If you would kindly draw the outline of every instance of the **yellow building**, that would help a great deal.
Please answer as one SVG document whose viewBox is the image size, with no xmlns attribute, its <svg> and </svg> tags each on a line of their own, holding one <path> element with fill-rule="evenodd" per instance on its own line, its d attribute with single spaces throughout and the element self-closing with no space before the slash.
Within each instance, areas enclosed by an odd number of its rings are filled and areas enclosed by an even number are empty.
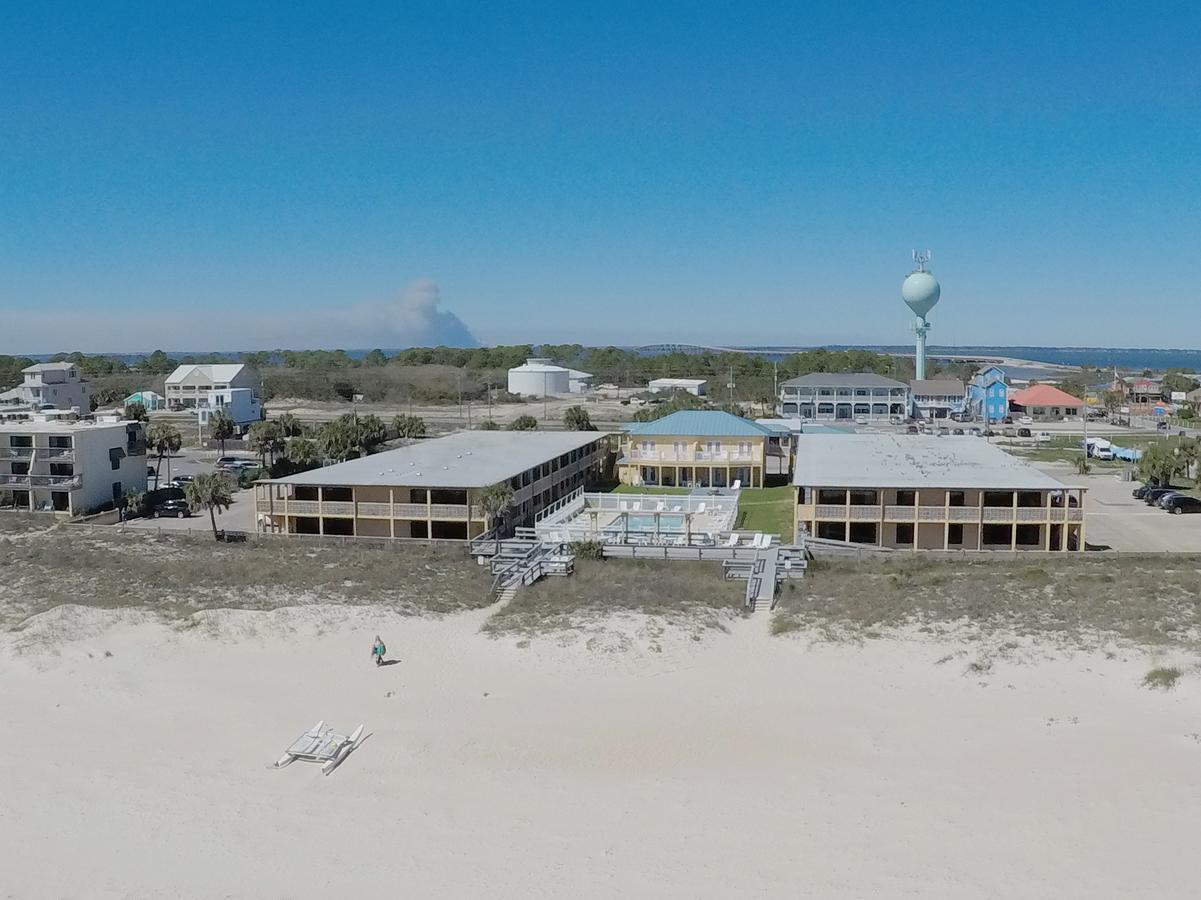
<svg viewBox="0 0 1201 900">
<path fill-rule="evenodd" d="M 619 479 L 623 484 L 668 487 L 731 487 L 736 482 L 743 488 L 758 488 L 764 485 L 765 462 L 769 451 L 769 439 L 776 435 L 770 428 L 722 411 L 700 410 L 685 410 L 673 413 L 651 422 L 632 424 L 622 438 L 621 454 L 618 463 Z M 774 450 L 781 452 L 777 442 Z"/>
<path fill-rule="evenodd" d="M 796 491 L 795 524 L 797 537 L 807 536 L 896 549 L 929 550 L 1081 550 L 1085 549 L 1084 488 L 1067 485 L 975 436 L 937 436 L 890 434 L 799 435 L 793 484 Z"/>
<path fill-rule="evenodd" d="M 272 533 L 398 538 L 472 539 L 494 525 L 479 503 L 482 492 L 494 484 L 509 483 L 513 494 L 505 519 L 511 523 L 532 525 L 536 514 L 559 499 L 597 479 L 606 449 L 606 435 L 596 432 L 541 432 L 469 431 L 417 442 L 406 447 L 255 484 L 258 531 Z"/>
</svg>

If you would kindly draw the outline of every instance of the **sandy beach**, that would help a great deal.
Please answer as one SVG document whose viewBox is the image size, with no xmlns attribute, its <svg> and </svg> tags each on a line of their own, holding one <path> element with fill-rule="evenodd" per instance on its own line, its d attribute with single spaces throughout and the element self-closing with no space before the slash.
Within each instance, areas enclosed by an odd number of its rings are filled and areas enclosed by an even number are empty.
<svg viewBox="0 0 1201 900">
<path fill-rule="evenodd" d="M 1170 692 L 1147 690 L 1139 680 L 1155 659 L 1141 652 L 1075 653 L 1032 646 L 982 665 L 979 644 L 913 636 L 839 645 L 768 635 L 765 618 L 742 619 L 700 641 L 683 634 L 609 653 L 568 640 L 491 638 L 479 634 L 483 610 L 429 619 L 322 605 L 269 612 L 207 611 L 185 630 L 156 623 L 141 613 L 59 608 L 0 638 L 3 794 L 0 839 L 6 851 L 3 897 L 314 897 L 368 892 L 382 896 L 477 897 L 1193 897 L 1193 848 L 1201 790 L 1201 693 L 1188 677 Z M 300 762 L 279 772 L 269 766 L 296 735 L 319 718 L 348 730 L 364 721 L 372 737 L 330 777 Z M 368 652 L 374 632 L 383 634 L 396 665 L 372 667 Z M 637 636 L 646 624 L 628 616 L 627 627 Z"/>
</svg>

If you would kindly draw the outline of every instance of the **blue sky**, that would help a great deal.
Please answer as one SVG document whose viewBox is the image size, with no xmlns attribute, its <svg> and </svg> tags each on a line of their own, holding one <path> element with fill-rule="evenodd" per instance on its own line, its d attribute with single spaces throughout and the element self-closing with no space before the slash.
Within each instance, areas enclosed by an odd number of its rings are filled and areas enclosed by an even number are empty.
<svg viewBox="0 0 1201 900">
<path fill-rule="evenodd" d="M 607 4 L 577 11 L 564 4 L 243 4 L 8 4 L 0 32 L 0 352 L 402 345 L 437 335 L 441 313 L 452 311 L 483 341 L 793 343 L 909 341 L 909 320 L 898 294 L 912 247 L 931 247 L 944 298 L 931 317 L 933 343 L 1201 346 L 1201 58 L 1196 4 L 819 4 Z"/>
</svg>

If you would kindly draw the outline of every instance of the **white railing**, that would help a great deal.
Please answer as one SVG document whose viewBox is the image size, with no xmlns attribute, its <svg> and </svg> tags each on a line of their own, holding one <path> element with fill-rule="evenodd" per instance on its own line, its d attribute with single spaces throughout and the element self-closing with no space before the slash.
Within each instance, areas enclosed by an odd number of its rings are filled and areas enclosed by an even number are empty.
<svg viewBox="0 0 1201 900">
<path fill-rule="evenodd" d="M 390 503 L 386 502 L 357 501 L 357 511 L 358 515 L 363 517 L 384 518 L 390 518 L 392 514 L 392 508 Z"/>
<path fill-rule="evenodd" d="M 343 501 L 321 501 L 321 515 L 344 516 L 353 517 L 355 512 L 355 506 L 353 502 Z"/>
<path fill-rule="evenodd" d="M 286 508 L 289 515 L 310 515 L 314 516 L 320 514 L 320 505 L 318 501 L 288 500 Z"/>
<path fill-rule="evenodd" d="M 815 513 L 817 518 L 830 519 L 843 519 L 847 517 L 847 506 L 844 504 L 818 504 L 815 508 Z"/>
<path fill-rule="evenodd" d="M 434 519 L 467 519 L 468 507 L 464 504 L 432 504 L 430 508 L 430 516 Z"/>
<path fill-rule="evenodd" d="M 881 513 L 881 507 L 874 505 L 851 505 L 848 507 L 849 519 L 854 520 L 870 520 L 874 521 L 879 520 Z"/>
</svg>

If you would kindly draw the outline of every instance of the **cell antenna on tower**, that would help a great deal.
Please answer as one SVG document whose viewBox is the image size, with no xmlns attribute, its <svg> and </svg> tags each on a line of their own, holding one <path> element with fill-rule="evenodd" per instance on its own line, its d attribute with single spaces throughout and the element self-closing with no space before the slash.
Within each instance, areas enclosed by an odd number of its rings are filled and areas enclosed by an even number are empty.
<svg viewBox="0 0 1201 900">
<path fill-rule="evenodd" d="M 912 256 L 916 266 L 916 271 L 921 272 L 925 272 L 925 266 L 930 260 L 932 256 L 932 252 L 928 249 L 923 251 L 912 250 Z"/>
</svg>

